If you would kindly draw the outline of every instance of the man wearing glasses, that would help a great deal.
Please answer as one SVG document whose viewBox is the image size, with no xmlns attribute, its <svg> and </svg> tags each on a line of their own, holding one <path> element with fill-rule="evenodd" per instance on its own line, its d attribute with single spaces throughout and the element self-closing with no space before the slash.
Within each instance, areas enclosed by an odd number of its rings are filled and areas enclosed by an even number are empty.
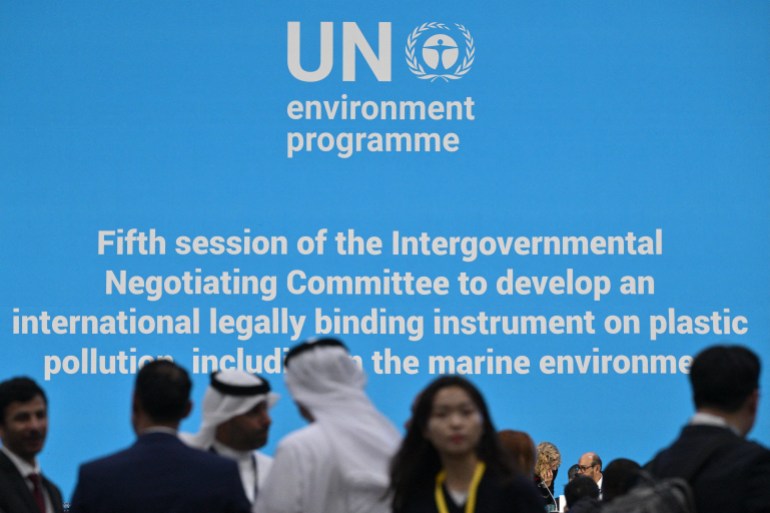
<svg viewBox="0 0 770 513">
<path fill-rule="evenodd" d="M 599 499 L 602 500 L 602 483 L 603 479 L 602 468 L 602 460 L 595 452 L 587 452 L 581 456 L 578 462 L 578 472 L 580 475 L 584 475 L 594 480 L 599 489 Z"/>
</svg>

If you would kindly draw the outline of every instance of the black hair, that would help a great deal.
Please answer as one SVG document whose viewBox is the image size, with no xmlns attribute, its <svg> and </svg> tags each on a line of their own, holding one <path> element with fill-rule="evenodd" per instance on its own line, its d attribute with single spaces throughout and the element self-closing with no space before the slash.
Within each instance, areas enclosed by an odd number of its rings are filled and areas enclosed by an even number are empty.
<svg viewBox="0 0 770 513">
<path fill-rule="evenodd" d="M 435 477 L 442 467 L 439 454 L 429 440 L 424 436 L 431 414 L 435 397 L 440 390 L 449 387 L 459 387 L 467 393 L 480 413 L 482 420 L 482 434 L 476 452 L 479 459 L 485 462 L 487 468 L 497 473 L 503 478 L 510 477 L 513 473 L 499 444 L 498 437 L 485 401 L 479 390 L 468 380 L 460 376 L 451 375 L 439 377 L 433 381 L 418 395 L 412 408 L 412 417 L 408 425 L 407 431 L 400 447 L 392 460 L 390 472 L 394 511 L 399 511 L 416 491 L 433 486 Z"/>
<path fill-rule="evenodd" d="M 587 497 L 598 499 L 599 495 L 599 491 L 598 486 L 592 478 L 582 475 L 578 475 L 572 480 L 568 482 L 564 489 L 564 494 L 567 502 L 567 506 L 571 507 L 581 499 Z"/>
<path fill-rule="evenodd" d="M 158 359 L 144 365 L 137 374 L 134 393 L 141 406 L 142 410 L 152 419 L 159 422 L 174 422 L 182 420 L 186 416 L 192 383 L 186 370 L 172 361 L 164 359 Z"/>
<path fill-rule="evenodd" d="M 757 355 L 746 347 L 740 346 L 717 345 L 708 348 L 699 353 L 694 359 L 691 366 L 689 379 L 692 387 L 693 399 L 696 408 L 713 408 L 730 413 L 739 410 L 749 396 L 758 389 L 761 363 Z"/>
<path fill-rule="evenodd" d="M 290 361 L 302 353 L 310 351 L 320 347 L 341 347 L 349 352 L 344 343 L 337 339 L 331 338 L 320 338 L 322 339 L 309 340 L 296 345 L 289 350 L 284 359 L 284 367 L 288 368 Z"/>
<path fill-rule="evenodd" d="M 210 377 L 210 386 L 215 390 L 223 394 L 233 396 L 244 397 L 267 394 L 271 391 L 271 387 L 269 381 L 262 377 L 255 374 L 254 375 L 259 381 L 259 383 L 254 385 L 232 385 L 219 381 L 217 377 L 220 373 L 220 371 L 214 371 Z"/>
<path fill-rule="evenodd" d="M 27 402 L 40 395 L 47 406 L 47 398 L 44 391 L 35 381 L 28 377 L 15 377 L 0 383 L 0 425 L 4 425 L 6 408 L 13 402 Z"/>
<path fill-rule="evenodd" d="M 603 501 L 608 502 L 615 498 L 626 494 L 639 482 L 641 467 L 637 462 L 624 458 L 619 458 L 610 462 L 603 473 L 602 490 Z"/>
</svg>

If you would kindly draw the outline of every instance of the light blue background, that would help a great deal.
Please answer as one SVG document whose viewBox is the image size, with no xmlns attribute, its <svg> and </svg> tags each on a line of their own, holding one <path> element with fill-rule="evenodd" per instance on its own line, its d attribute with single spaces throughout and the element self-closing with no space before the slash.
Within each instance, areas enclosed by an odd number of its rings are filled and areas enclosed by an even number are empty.
<svg viewBox="0 0 770 513">
<path fill-rule="evenodd" d="M 108 314 L 134 306 L 141 312 L 186 312 L 193 306 L 252 314 L 280 305 L 308 315 L 317 306 L 363 312 L 382 306 L 393 312 L 430 315 L 433 307 L 465 313 L 634 313 L 643 318 L 671 307 L 694 316 L 726 308 L 750 318 L 749 334 L 729 339 L 751 346 L 770 362 L 769 328 L 770 116 L 770 7 L 767 2 L 621 1 L 523 1 L 476 4 L 452 1 L 370 3 L 335 0 L 331 2 L 5 2 L 0 5 L 0 263 L 0 378 L 24 373 L 43 381 L 43 355 L 79 353 L 79 348 L 96 346 L 108 353 L 136 346 L 138 353 L 172 353 L 189 368 L 191 346 L 226 354 L 241 344 L 232 337 L 145 337 L 13 336 L 10 325 L 13 307 L 29 313 Z M 177 273 L 199 267 L 210 273 L 239 266 L 243 272 L 280 274 L 297 267 L 316 273 L 376 273 L 386 268 L 452 276 L 462 271 L 493 277 L 509 266 L 524 274 L 558 274 L 570 266 L 583 273 L 653 275 L 657 283 L 655 296 L 611 296 L 598 303 L 579 297 L 381 298 L 282 297 L 267 305 L 249 298 L 168 298 L 152 305 L 139 298 L 103 296 L 104 270 L 125 268 L 136 273 Z M 691 411 L 686 376 L 543 376 L 535 372 L 527 376 L 472 377 L 488 397 L 498 427 L 520 429 L 560 447 L 565 463 L 556 489 L 566 480 L 566 468 L 591 449 L 608 461 L 620 456 L 645 461 L 673 438 Z M 393 230 L 440 235 L 645 234 L 664 229 L 664 255 L 657 257 L 491 257 L 464 264 L 459 258 L 325 257 L 100 257 L 95 253 L 98 229 L 155 228 L 170 240 L 181 234 L 265 233 L 299 237 L 323 227 L 385 237 Z M 291 122 L 285 106 L 292 99 L 337 99 L 344 93 L 359 99 L 475 99 L 475 122 L 396 126 L 459 132 L 461 151 L 436 154 L 360 154 L 346 160 L 318 152 L 285 158 L 287 130 L 371 131 L 372 124 Z M 132 376 L 58 376 L 44 385 L 50 396 L 50 435 L 41 461 L 47 474 L 70 494 L 78 464 L 130 444 L 129 404 Z M 638 336 L 427 337 L 418 343 L 402 337 L 344 336 L 352 351 L 365 355 L 388 346 L 401 354 L 482 354 L 490 346 L 499 354 L 587 354 L 596 346 L 605 354 L 692 354 L 722 337 L 668 336 L 651 343 L 644 333 Z M 393 80 L 377 83 L 360 60 L 358 81 L 343 84 L 338 65 L 327 80 L 310 84 L 293 79 L 286 67 L 286 22 L 299 20 L 307 31 L 302 54 L 314 55 L 313 27 L 322 21 L 356 21 L 372 42 L 378 21 L 393 23 Z M 473 68 L 461 81 L 428 83 L 414 78 L 403 61 L 403 47 L 411 30 L 426 21 L 462 22 L 472 32 L 477 50 Z M 370 393 L 377 404 L 399 425 L 405 421 L 412 398 L 432 376 L 370 376 Z M 271 380 L 284 397 L 275 408 L 269 454 L 282 435 L 302 425 L 278 376 Z M 770 405 L 764 400 L 753 436 L 770 443 Z M 258 337 L 243 346 L 261 352 L 290 343 L 280 337 Z M 200 401 L 207 377 L 197 375 L 194 397 Z M 198 410 L 182 428 L 196 430 Z"/>
</svg>

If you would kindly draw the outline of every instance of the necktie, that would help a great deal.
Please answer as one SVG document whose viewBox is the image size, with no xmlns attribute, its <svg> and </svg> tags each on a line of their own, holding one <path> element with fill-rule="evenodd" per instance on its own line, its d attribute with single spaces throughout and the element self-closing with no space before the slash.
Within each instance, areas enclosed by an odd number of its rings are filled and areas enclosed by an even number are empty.
<svg viewBox="0 0 770 513">
<path fill-rule="evenodd" d="M 43 493 L 41 478 L 40 474 L 35 473 L 31 473 L 28 477 L 33 485 L 33 497 L 40 513 L 46 513 L 45 499 Z"/>
</svg>

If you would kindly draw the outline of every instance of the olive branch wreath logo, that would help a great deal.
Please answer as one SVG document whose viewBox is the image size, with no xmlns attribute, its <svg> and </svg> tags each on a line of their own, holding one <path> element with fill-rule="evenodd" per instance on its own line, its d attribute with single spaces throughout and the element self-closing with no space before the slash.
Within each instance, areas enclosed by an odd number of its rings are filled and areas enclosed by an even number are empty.
<svg viewBox="0 0 770 513">
<path fill-rule="evenodd" d="M 427 22 L 415 28 L 408 37 L 405 51 L 406 55 L 406 61 L 410 71 L 420 79 L 434 81 L 439 77 L 445 81 L 461 79 L 470 70 L 475 58 L 475 47 L 473 39 L 466 27 L 460 24 L 454 24 L 463 35 L 465 42 L 465 55 L 460 65 L 451 74 L 443 74 L 427 73 L 416 57 L 416 44 L 421 34 L 426 31 L 434 29 L 451 30 L 446 24 L 437 22 Z"/>
</svg>

